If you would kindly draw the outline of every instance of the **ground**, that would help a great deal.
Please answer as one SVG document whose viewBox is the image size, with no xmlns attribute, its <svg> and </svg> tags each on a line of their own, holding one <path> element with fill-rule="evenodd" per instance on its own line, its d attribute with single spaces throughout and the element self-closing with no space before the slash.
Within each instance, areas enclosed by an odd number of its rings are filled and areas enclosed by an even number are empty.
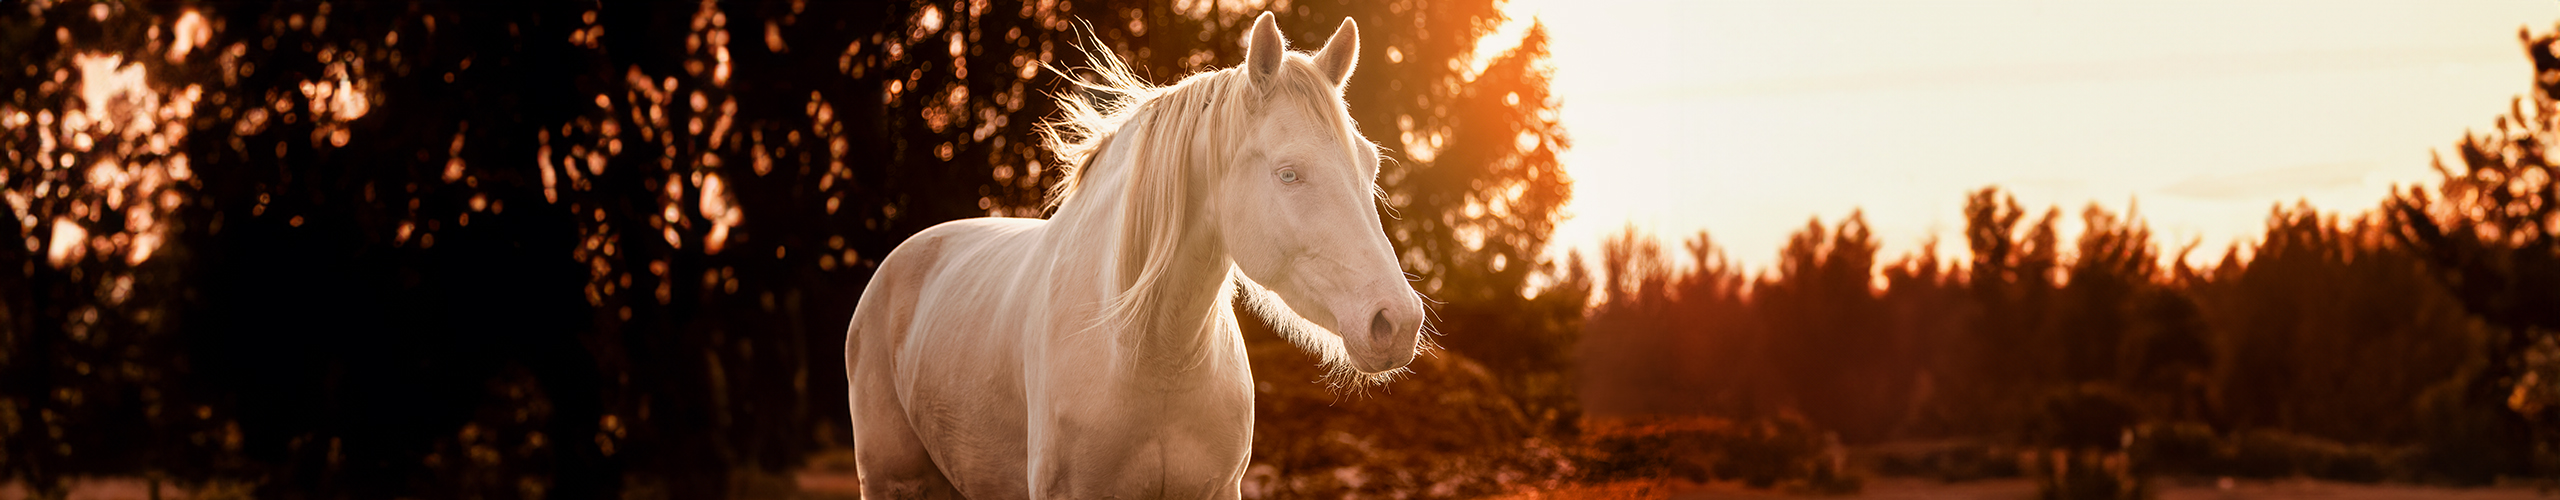
<svg viewBox="0 0 2560 500">
<path fill-rule="evenodd" d="M 1503 496 L 1501 500 L 1627 499 L 1716 500 L 1826 498 L 1845 500 L 2029 500 L 2037 497 L 2033 482 L 2021 479 L 1945 483 L 1924 479 L 1902 478 L 1877 478 L 1869 480 L 1863 493 L 1838 497 L 1802 497 L 1726 484 L 1697 485 L 1678 481 L 1629 481 Z M 2293 500 L 2297 499 L 2356 500 L 2406 499 L 2423 500 L 2534 500 L 2554 498 L 2528 486 L 2506 486 L 2474 488 L 2348 483 L 2308 480 L 2234 481 L 2227 487 L 2214 480 L 2161 480 L 2159 500 Z"/>
<path fill-rule="evenodd" d="M 2022 479 L 1943 483 L 1932 480 L 1907 478 L 1872 478 L 1860 494 L 1834 497 L 1800 496 L 1746 488 L 1736 484 L 1697 484 L 1674 480 L 1637 480 L 1510 494 L 1487 500 L 1765 500 L 1798 499 L 1852 500 L 2030 500 L 2036 498 L 2033 482 Z M 2159 500 L 2398 500 L 2538 500 L 2558 498 L 2528 486 L 2507 485 L 2479 488 L 2347 483 L 2311 480 L 2235 481 L 2226 487 L 2215 480 L 2162 480 Z M 746 497 L 788 499 L 858 499 L 858 483 L 848 475 L 826 471 L 804 470 L 790 477 L 796 488 L 751 488 Z M 73 500 L 145 500 L 152 486 L 138 478 L 98 478 L 74 481 L 69 497 Z M 163 485 L 161 499 L 246 497 L 244 492 L 210 492 Z M 21 500 L 29 497 L 24 483 L 0 483 L 0 500 Z"/>
</svg>

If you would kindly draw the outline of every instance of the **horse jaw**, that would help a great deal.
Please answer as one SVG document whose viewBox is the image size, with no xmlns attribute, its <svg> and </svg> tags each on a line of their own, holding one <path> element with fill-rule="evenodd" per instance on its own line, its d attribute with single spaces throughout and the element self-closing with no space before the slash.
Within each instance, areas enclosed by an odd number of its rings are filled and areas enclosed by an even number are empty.
<svg viewBox="0 0 2560 500">
<path fill-rule="evenodd" d="M 1268 324 L 1284 339 L 1306 352 L 1317 357 L 1328 372 L 1324 382 L 1337 389 L 1357 390 L 1386 384 L 1410 372 L 1404 368 L 1420 351 L 1432 347 L 1420 341 L 1419 328 L 1406 331 L 1398 347 L 1377 348 L 1376 344 L 1338 333 L 1346 330 L 1321 325 L 1291 307 L 1282 295 L 1255 282 L 1239 269 L 1233 275 L 1235 299 L 1244 311 Z M 1406 292 L 1415 299 L 1418 308 L 1419 297 Z M 1321 313 L 1317 316 L 1335 316 Z"/>
</svg>

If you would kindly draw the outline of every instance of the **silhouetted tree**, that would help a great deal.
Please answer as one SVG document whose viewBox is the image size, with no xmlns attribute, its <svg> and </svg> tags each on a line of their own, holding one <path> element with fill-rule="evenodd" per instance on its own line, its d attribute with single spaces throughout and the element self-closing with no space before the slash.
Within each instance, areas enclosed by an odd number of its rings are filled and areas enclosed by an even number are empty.
<svg viewBox="0 0 2560 500">
<path fill-rule="evenodd" d="M 2075 382 L 2123 379 L 2118 366 L 2131 366 L 2131 362 L 2119 363 L 2119 353 L 2133 352 L 2125 347 L 2138 319 L 2133 314 L 2137 296 L 2147 291 L 2157 278 L 2159 256 L 2153 244 L 2149 230 L 2131 215 L 2121 218 L 2094 204 L 2083 211 L 2083 229 L 2073 258 L 2066 268 L 2067 281 L 2059 296 L 2057 320 L 2065 354 L 2063 376 Z"/>
<path fill-rule="evenodd" d="M 2534 68 L 2531 93 L 2515 99 L 2488 134 L 2467 133 L 2455 146 L 2460 165 L 2450 167 L 2440 155 L 2433 165 L 2443 179 L 2432 194 L 2416 185 L 2396 195 L 2385 208 L 2396 223 L 2397 237 L 2425 259 L 2433 275 L 2470 311 L 2497 329 L 2484 347 L 2487 363 L 2463 391 L 2468 405 L 2505 408 L 2511 412 L 2503 424 L 2512 433 L 2532 430 L 2535 449 L 2549 455 L 2560 448 L 2560 387 L 2551 383 L 2560 377 L 2560 320 L 2560 236 L 2552 225 L 2560 219 L 2560 190 L 2553 182 L 2557 169 L 2546 153 L 2560 135 L 2560 104 L 2555 104 L 2555 93 L 2560 93 L 2560 55 L 2551 46 L 2560 36 L 2521 30 L 2518 35 Z M 2508 472 L 2524 465 L 2526 449 L 2502 450 L 2495 467 Z"/>
<path fill-rule="evenodd" d="M 1765 389 L 1768 360 L 1759 321 L 1746 301 L 1746 277 L 1702 231 L 1685 244 L 1690 258 L 1684 267 L 1675 263 L 1652 237 L 1631 226 L 1606 239 L 1601 249 L 1602 283 L 1610 298 L 1590 314 L 1575 352 L 1580 362 L 1580 392 L 1588 416 L 1609 418 L 1691 414 L 1762 416 L 1775 411 L 1761 396 L 1777 392 Z"/>
<path fill-rule="evenodd" d="M 2468 318 L 2439 288 L 2428 282 L 2413 256 L 2395 246 L 2377 219 L 2362 219 L 2343 224 L 2306 206 L 2273 211 L 2265 237 L 2252 258 L 2221 278 L 2193 287 L 2207 321 L 2220 331 L 2221 386 L 2227 425 L 2243 428 L 2277 428 L 2347 441 L 2407 442 L 2420 436 L 2415 399 L 2429 387 L 2453 377 L 2474 344 Z"/>
<path fill-rule="evenodd" d="M 1901 417 L 1889 434 L 1895 437 L 1944 437 L 1952 425 L 1971 417 L 1955 415 L 1963 409 L 1946 403 L 1950 395 L 1960 395 L 1972 380 L 1969 376 L 1977 370 L 1958 347 L 1971 345 L 1969 325 L 1975 310 L 1966 286 L 1964 268 L 1957 264 L 1943 262 L 1938 253 L 1938 240 L 1934 236 L 1922 243 L 1917 254 L 1906 255 L 1881 270 L 1886 287 L 1881 297 L 1888 318 L 1884 323 L 1903 343 L 1899 356 L 1905 358 L 1909 388 L 1906 400 L 1898 402 Z"/>
<path fill-rule="evenodd" d="M 1754 305 L 1767 330 L 1769 350 L 1785 400 L 1812 420 L 1842 432 L 1845 439 L 1862 442 L 1879 438 L 1903 415 L 1913 369 L 1906 340 L 1893 335 L 1902 331 L 1885 326 L 1886 311 L 1873 286 L 1878 244 L 1866 227 L 1862 213 L 1853 213 L 1829 230 L 1816 219 L 1797 232 L 1780 252 L 1777 268 L 1754 287 Z"/>
<path fill-rule="evenodd" d="M 2029 404 L 2058 372 L 2060 359 L 2043 353 L 2055 353 L 2056 339 L 2047 334 L 2049 304 L 2057 287 L 2053 276 L 2061 263 L 2055 228 L 2058 210 L 2049 209 L 2030 226 L 2020 227 L 2027 214 L 2011 197 L 1993 187 L 1969 194 L 1964 209 L 1966 216 L 1965 234 L 1972 253 L 1966 282 L 1973 297 L 1971 331 L 1960 355 L 1969 371 L 1958 386 L 1968 393 L 1947 402 L 1969 409 L 1974 418 L 1960 419 L 1975 433 L 2001 429 L 2015 429 L 2032 410 Z"/>
</svg>

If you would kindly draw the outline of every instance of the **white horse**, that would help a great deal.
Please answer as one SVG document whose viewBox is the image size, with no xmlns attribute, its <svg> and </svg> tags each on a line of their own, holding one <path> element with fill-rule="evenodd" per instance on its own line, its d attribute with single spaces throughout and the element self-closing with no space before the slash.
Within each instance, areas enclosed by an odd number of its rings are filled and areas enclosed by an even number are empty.
<svg viewBox="0 0 2560 500">
<path fill-rule="evenodd" d="M 1377 217 L 1376 147 L 1357 132 L 1339 92 L 1356 65 L 1357 28 L 1348 18 L 1317 54 L 1290 53 L 1267 12 L 1251 28 L 1246 66 L 1196 74 L 1164 88 L 1141 82 L 1108 49 L 1095 49 L 1100 78 L 1061 100 L 1066 116 L 1046 126 L 1047 145 L 1072 166 L 1051 196 L 1051 219 L 983 218 L 939 224 L 908 239 L 882 261 L 851 321 L 845 350 L 858 465 L 866 498 L 957 497 L 980 498 L 1236 498 L 1251 446 L 1254 385 L 1231 301 L 1241 300 L 1331 367 L 1335 384 L 1380 384 L 1402 372 L 1416 354 L 1422 303 L 1407 282 Z"/>
</svg>

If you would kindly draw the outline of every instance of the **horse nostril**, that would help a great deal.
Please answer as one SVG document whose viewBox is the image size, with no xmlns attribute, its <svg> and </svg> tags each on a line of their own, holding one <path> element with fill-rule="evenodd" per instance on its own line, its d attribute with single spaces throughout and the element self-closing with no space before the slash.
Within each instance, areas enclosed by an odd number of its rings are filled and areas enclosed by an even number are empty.
<svg viewBox="0 0 2560 500">
<path fill-rule="evenodd" d="M 1393 325 L 1384 315 L 1385 310 L 1380 310 L 1373 315 L 1373 319 L 1371 325 L 1371 334 L 1373 339 L 1384 340 L 1388 338 L 1392 333 Z"/>
</svg>

